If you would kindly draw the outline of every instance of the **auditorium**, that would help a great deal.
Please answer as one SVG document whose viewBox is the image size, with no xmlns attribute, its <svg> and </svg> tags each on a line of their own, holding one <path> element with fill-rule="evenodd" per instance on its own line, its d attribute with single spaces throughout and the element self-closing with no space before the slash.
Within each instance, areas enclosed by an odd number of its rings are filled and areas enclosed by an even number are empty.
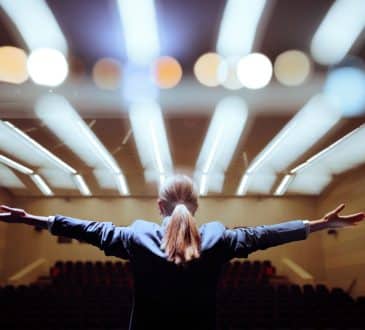
<svg viewBox="0 0 365 330">
<path fill-rule="evenodd" d="M 79 330 L 348 330 L 365 330 L 365 0 L 0 0 L 0 329 Z"/>
</svg>

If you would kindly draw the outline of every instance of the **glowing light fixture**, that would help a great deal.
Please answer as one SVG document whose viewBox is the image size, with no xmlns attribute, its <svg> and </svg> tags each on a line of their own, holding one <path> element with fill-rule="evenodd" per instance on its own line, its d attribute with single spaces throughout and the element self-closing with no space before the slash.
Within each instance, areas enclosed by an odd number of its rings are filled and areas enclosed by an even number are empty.
<svg viewBox="0 0 365 330">
<path fill-rule="evenodd" d="M 154 2 L 153 0 L 117 0 L 118 7 L 122 22 L 128 59 L 135 64 L 143 66 L 148 64 L 158 56 L 159 52 L 159 43 L 157 23 Z"/>
<path fill-rule="evenodd" d="M 36 104 L 35 109 L 37 115 L 52 131 L 63 142 L 91 167 L 98 169 L 104 168 L 108 170 L 109 174 L 116 178 L 118 183 L 114 181 L 113 186 L 119 189 L 121 180 L 120 179 L 122 172 L 115 160 L 96 136 L 86 124 L 67 100 L 61 96 L 54 94 L 44 96 L 39 99 Z M 124 185 L 120 192 L 122 194 L 128 193 L 128 188 Z M 110 182 L 106 180 L 101 182 Z"/>
<path fill-rule="evenodd" d="M 34 171 L 27 167 L 3 155 L 0 155 L 0 162 L 1 162 L 6 165 L 13 168 L 22 173 L 28 175 L 30 175 L 34 173 Z"/>
<path fill-rule="evenodd" d="M 311 42 L 311 54 L 318 63 L 329 65 L 335 64 L 341 61 L 351 49 L 357 39 L 365 26 L 365 1 L 361 0 L 336 0 L 328 12 L 315 33 Z"/>
<path fill-rule="evenodd" d="M 332 180 L 333 176 L 347 171 L 356 167 L 364 163 L 365 161 L 365 124 L 363 124 L 323 150 L 308 159 L 308 160 L 292 169 L 290 172 L 294 176 L 294 180 L 290 185 L 288 191 L 309 194 L 320 194 L 323 190 Z"/>
<path fill-rule="evenodd" d="M 228 0 L 226 4 L 220 27 L 217 45 L 217 52 L 221 55 L 226 57 L 231 56 L 243 56 L 248 54 L 252 51 L 258 26 L 266 4 L 266 0 Z"/>
<path fill-rule="evenodd" d="M 238 62 L 237 67 L 237 75 L 242 85 L 250 89 L 257 89 L 265 87 L 269 83 L 271 79 L 273 70 L 271 62 L 265 55 L 258 53 L 253 53 L 244 57 Z"/>
<path fill-rule="evenodd" d="M 169 175 L 173 172 L 173 166 L 166 133 L 161 110 L 157 103 L 151 101 L 149 102 L 138 102 L 131 104 L 129 115 L 133 133 L 137 146 L 138 153 L 145 171 L 145 177 L 147 181 L 156 181 L 160 183 Z"/>
<path fill-rule="evenodd" d="M 9 17 L 11 18 L 27 46 L 31 50 L 47 47 L 58 50 L 64 54 L 67 54 L 68 49 L 66 40 L 52 12 L 48 6 L 46 0 L 30 0 L 24 1 L 4 0 L 0 0 L 0 5 Z"/>
<path fill-rule="evenodd" d="M 40 175 L 36 174 L 33 174 L 30 176 L 33 181 L 37 186 L 42 193 L 47 196 L 53 196 L 54 194 L 50 188 L 42 178 Z"/>
<path fill-rule="evenodd" d="M 247 118 L 247 106 L 243 100 L 237 97 L 228 97 L 219 102 L 214 113 L 197 162 L 194 176 L 196 181 L 200 183 L 200 194 L 205 195 L 209 190 L 214 191 L 221 191 L 223 185 L 225 172 L 230 162 L 236 148 Z"/>
<path fill-rule="evenodd" d="M 283 171 L 301 155 L 305 152 L 334 126 L 341 119 L 341 111 L 336 108 L 331 99 L 321 94 L 313 97 L 289 122 L 254 159 L 244 174 L 250 174 L 249 186 L 245 189 L 259 193 L 268 193 L 270 192 L 278 173 Z M 240 195 L 244 189 L 239 188 L 236 193 Z M 312 134 L 307 134 L 309 126 Z"/>
</svg>

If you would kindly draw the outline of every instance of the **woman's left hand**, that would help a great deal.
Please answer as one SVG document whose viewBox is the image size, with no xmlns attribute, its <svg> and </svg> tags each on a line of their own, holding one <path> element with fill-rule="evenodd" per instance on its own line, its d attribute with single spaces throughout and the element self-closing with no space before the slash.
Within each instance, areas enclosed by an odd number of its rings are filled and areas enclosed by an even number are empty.
<svg viewBox="0 0 365 330">
<path fill-rule="evenodd" d="M 326 214 L 322 219 L 326 222 L 327 226 L 327 228 L 342 228 L 351 227 L 356 225 L 365 218 L 365 214 L 364 212 L 360 212 L 348 215 L 344 215 L 342 216 L 338 214 L 338 213 L 344 209 L 345 205 L 346 204 L 342 203 L 338 207 L 331 211 Z"/>
</svg>

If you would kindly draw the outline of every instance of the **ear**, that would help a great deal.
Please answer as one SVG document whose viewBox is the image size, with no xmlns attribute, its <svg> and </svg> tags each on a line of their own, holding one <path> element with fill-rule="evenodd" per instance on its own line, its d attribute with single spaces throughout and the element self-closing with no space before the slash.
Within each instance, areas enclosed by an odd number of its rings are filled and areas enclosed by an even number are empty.
<svg viewBox="0 0 365 330">
<path fill-rule="evenodd" d="M 164 202 L 160 199 L 157 200 L 157 201 L 161 216 L 162 215 L 166 214 L 165 213 L 164 208 Z"/>
</svg>

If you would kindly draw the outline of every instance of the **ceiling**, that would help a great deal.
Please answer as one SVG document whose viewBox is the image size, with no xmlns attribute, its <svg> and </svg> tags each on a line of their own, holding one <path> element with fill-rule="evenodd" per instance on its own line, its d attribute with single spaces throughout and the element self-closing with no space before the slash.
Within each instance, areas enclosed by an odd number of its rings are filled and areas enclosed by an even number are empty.
<svg viewBox="0 0 365 330">
<path fill-rule="evenodd" d="M 238 95 L 246 99 L 249 107 L 249 117 L 227 170 L 222 191 L 211 195 L 234 196 L 240 180 L 248 165 L 294 116 L 312 95 L 320 91 L 327 68 L 315 64 L 312 77 L 300 87 L 284 87 L 273 79 L 269 86 L 259 91 L 230 91 L 220 87 L 207 88 L 198 84 L 193 75 L 193 66 L 198 57 L 204 53 L 214 51 L 220 22 L 225 4 L 225 0 L 155 0 L 161 48 L 161 54 L 176 57 L 181 64 L 184 74 L 182 82 L 174 89 L 161 91 L 161 104 L 174 170 L 192 174 L 194 170 L 217 101 L 227 95 Z M 124 174 L 132 196 L 151 196 L 156 194 L 156 184 L 146 182 L 142 165 L 131 128 L 127 110 L 120 95 L 120 90 L 104 92 L 92 84 L 91 73 L 93 64 L 102 57 L 113 57 L 124 63 L 126 58 L 121 25 L 115 2 L 111 0 L 47 0 L 48 4 L 62 29 L 70 49 L 71 78 L 57 89 L 45 89 L 28 82 L 22 85 L 0 84 L 0 119 L 8 120 L 53 153 L 76 169 L 84 178 L 94 196 L 119 196 L 118 191 L 103 189 L 99 186 L 90 168 L 60 140 L 34 115 L 33 107 L 36 97 L 43 93 L 59 93 L 66 96 L 109 152 L 113 155 Z M 264 53 L 273 61 L 281 52 L 291 49 L 298 49 L 309 53 L 310 41 L 317 27 L 332 4 L 334 0 L 272 0 L 270 4 L 270 10 L 262 25 L 262 31 L 256 40 L 254 50 Z M 336 126 L 290 166 L 294 167 L 317 153 L 365 122 L 365 115 L 342 118 Z M 0 46 L 10 45 L 24 48 L 24 44 L 7 17 L 3 14 L 0 19 Z M 40 192 L 26 174 L 14 172 L 28 189 L 8 189 L 12 194 L 22 196 L 42 196 Z M 362 35 L 350 53 L 365 60 L 365 43 Z M 53 189 L 56 196 L 81 196 L 77 189 L 71 190 Z M 0 150 L 1 154 L 19 160 L 15 155 Z M 277 185 L 285 173 L 277 173 Z"/>
</svg>

